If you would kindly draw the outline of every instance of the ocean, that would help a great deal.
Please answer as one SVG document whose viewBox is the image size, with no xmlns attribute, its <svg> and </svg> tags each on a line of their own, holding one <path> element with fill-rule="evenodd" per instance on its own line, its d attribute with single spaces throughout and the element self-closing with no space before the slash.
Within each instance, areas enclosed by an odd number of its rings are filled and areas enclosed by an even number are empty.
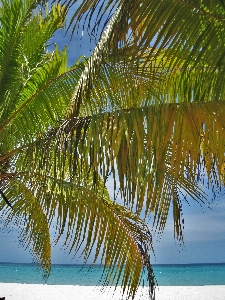
<svg viewBox="0 0 225 300">
<path fill-rule="evenodd" d="M 78 265 L 52 265 L 52 271 L 46 282 L 43 276 L 43 272 L 35 264 L 0 263 L 0 282 L 7 283 L 45 284 L 53 285 L 82 285 L 91 286 L 102 285 L 101 277 L 103 268 L 100 266 L 96 266 L 92 267 L 87 265 L 86 266 Z M 171 265 L 153 265 L 153 270 L 159 286 L 192 286 L 215 285 L 225 285 L 225 263 L 219 264 L 193 264 Z"/>
</svg>

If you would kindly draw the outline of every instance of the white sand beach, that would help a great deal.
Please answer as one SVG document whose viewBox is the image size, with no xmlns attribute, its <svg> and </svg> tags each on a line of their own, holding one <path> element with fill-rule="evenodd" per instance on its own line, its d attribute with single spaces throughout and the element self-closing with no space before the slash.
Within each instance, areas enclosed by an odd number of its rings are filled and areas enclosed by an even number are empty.
<svg viewBox="0 0 225 300">
<path fill-rule="evenodd" d="M 32 300 L 106 300 L 113 299 L 117 300 L 126 299 L 126 297 L 121 297 L 121 288 L 114 289 L 114 287 L 108 287 L 101 291 L 101 287 L 87 286 L 57 285 L 27 284 L 5 283 L 0 283 L 0 297 L 5 297 L 6 300 L 25 300 L 23 299 Z M 225 285 L 219 285 L 217 286 L 161 286 L 156 288 L 156 300 L 225 300 Z M 139 288 L 138 292 L 135 299 L 148 300 L 148 288 Z"/>
</svg>

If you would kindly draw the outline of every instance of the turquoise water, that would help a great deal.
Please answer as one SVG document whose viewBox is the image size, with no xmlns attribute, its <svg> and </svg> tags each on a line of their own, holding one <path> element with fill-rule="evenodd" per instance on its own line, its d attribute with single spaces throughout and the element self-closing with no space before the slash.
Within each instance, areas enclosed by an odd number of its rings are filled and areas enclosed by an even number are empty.
<svg viewBox="0 0 225 300">
<path fill-rule="evenodd" d="M 9 283 L 28 283 L 39 284 L 41 283 L 63 285 L 87 285 L 91 286 L 96 285 L 102 285 L 101 279 L 102 271 L 102 267 L 96 266 L 92 268 L 90 266 L 72 265 L 52 265 L 52 271 L 46 282 L 44 279 L 43 274 L 39 268 L 32 264 L 24 264 L 0 263 L 0 282 Z M 225 285 L 225 263 L 221 264 L 202 264 L 180 265 L 154 265 L 153 269 L 159 286 L 180 286 L 187 285 L 185 286 L 196 285 Z"/>
</svg>

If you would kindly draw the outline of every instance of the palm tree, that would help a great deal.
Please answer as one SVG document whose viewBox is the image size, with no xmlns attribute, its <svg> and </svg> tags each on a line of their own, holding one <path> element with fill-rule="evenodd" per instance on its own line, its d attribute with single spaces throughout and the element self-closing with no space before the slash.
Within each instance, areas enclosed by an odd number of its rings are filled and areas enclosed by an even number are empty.
<svg viewBox="0 0 225 300">
<path fill-rule="evenodd" d="M 3 57 L 1 63 L 2 108 L 0 133 L 1 137 L 1 179 L 2 211 L 7 217 L 6 222 L 16 221 L 21 229 L 21 236 L 26 237 L 24 245 L 32 245 L 33 252 L 48 270 L 50 266 L 50 244 L 49 227 L 55 215 L 57 219 L 57 241 L 65 234 L 65 245 L 75 253 L 81 249 L 86 262 L 94 246 L 95 262 L 99 256 L 105 267 L 106 279 L 117 284 L 121 277 L 124 291 L 128 288 L 128 295 L 134 296 L 138 286 L 143 266 L 147 267 L 151 287 L 150 294 L 154 293 L 154 280 L 148 252 L 152 249 L 151 233 L 146 225 L 149 216 L 153 215 L 155 230 L 163 232 L 171 203 L 174 211 L 174 230 L 176 238 L 182 241 L 182 202 L 187 194 L 197 201 L 206 201 L 206 196 L 199 184 L 206 176 L 214 193 L 219 192 L 224 180 L 224 122 L 223 118 L 224 92 L 224 26 L 225 18 L 224 1 L 170 1 L 166 0 L 160 1 L 104 1 L 98 6 L 99 1 L 84 0 L 75 13 L 73 28 L 84 19 L 91 21 L 94 12 L 98 12 L 92 34 L 97 33 L 103 19 L 104 26 L 95 49 L 89 59 L 80 61 L 70 69 L 66 69 L 66 53 L 60 54 L 56 51 L 46 54 L 45 42 L 51 37 L 53 30 L 43 41 L 37 61 L 30 63 L 29 59 L 36 59 L 36 55 L 18 56 L 18 49 L 30 48 L 29 37 L 33 32 L 30 23 L 36 22 L 40 35 L 46 31 L 39 24 L 43 22 L 40 12 L 33 20 L 30 13 L 28 19 L 24 9 L 20 21 L 15 21 L 18 31 L 13 30 L 4 20 L 9 19 L 10 9 L 1 9 L 1 30 L 9 35 L 13 31 L 11 43 L 8 39 L 2 40 Z M 68 1 L 63 9 L 58 6 L 45 18 L 47 22 L 57 19 L 55 30 L 62 23 L 72 1 Z M 111 201 L 105 186 L 110 174 L 114 180 L 115 199 Z M 116 190 L 121 194 L 122 204 L 117 201 Z M 16 20 L 15 9 L 11 9 L 11 19 Z M 17 70 L 8 75 L 9 66 L 13 66 Z M 17 0 L 13 0 L 11 5 L 23 5 Z M 20 33 L 26 35 L 24 39 L 18 38 Z M 34 2 L 24 1 L 27 7 Z M 34 46 L 28 54 L 39 48 Z M 2 1 L 5 6 L 9 1 Z"/>
<path fill-rule="evenodd" d="M 19 240 L 22 245 L 31 249 L 35 261 L 40 262 L 48 275 L 51 268 L 51 249 L 50 226 L 57 218 L 56 243 L 64 233 L 65 242 L 72 252 L 81 249 L 86 261 L 95 243 L 96 247 L 95 261 L 99 255 L 105 266 L 106 280 L 111 277 L 118 282 L 121 277 L 125 288 L 129 284 L 137 287 L 142 267 L 142 258 L 151 246 L 150 232 L 144 222 L 135 214 L 125 207 L 111 200 L 105 187 L 103 180 L 92 167 L 92 162 L 88 168 L 80 157 L 79 138 L 85 135 L 91 120 L 86 114 L 80 118 L 67 118 L 67 107 L 70 103 L 74 88 L 85 70 L 86 62 L 81 60 L 68 70 L 66 49 L 59 51 L 56 45 L 51 51 L 46 44 L 55 32 L 64 25 L 65 15 L 65 8 L 58 5 L 53 6 L 49 12 L 47 8 L 41 8 L 41 2 L 16 0 L 8 1 L 1 1 L 0 27 L 1 38 L 1 76 L 0 91 L 1 95 L 0 158 L 0 188 L 1 200 L 0 204 L 1 220 L 7 225 L 15 224 L 20 232 Z M 118 264 L 118 269 L 114 275 L 113 264 Z M 145 260 L 151 273 L 151 268 L 147 256 Z M 110 243 L 112 239 L 117 247 L 112 247 Z M 63 141 L 57 140 L 63 136 Z M 125 271 L 120 272 L 125 265 Z M 134 293 L 133 289 L 128 293 Z"/>
</svg>

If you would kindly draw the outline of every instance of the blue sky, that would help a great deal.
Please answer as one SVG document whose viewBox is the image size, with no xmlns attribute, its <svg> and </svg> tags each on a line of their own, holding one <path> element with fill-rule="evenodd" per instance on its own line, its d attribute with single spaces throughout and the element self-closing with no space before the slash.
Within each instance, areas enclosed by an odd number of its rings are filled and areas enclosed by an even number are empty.
<svg viewBox="0 0 225 300">
<path fill-rule="evenodd" d="M 193 200 L 190 199 L 190 206 L 184 202 L 183 207 L 183 211 L 185 223 L 184 236 L 184 246 L 180 247 L 179 243 L 176 243 L 174 239 L 173 228 L 172 208 L 166 226 L 166 228 L 160 240 L 157 234 L 154 237 L 154 244 L 156 259 L 152 254 L 152 263 L 202 263 L 225 262 L 225 200 L 222 196 L 221 199 L 216 199 L 216 201 L 210 205 L 211 209 L 206 205 L 201 206 Z M 26 251 L 18 246 L 17 237 L 18 237 L 16 229 L 9 232 L 0 232 L 0 262 L 31 262 L 32 258 L 28 250 Z M 81 29 L 78 35 L 74 36 L 70 43 L 70 35 L 64 36 L 64 33 L 59 32 L 54 38 L 53 41 L 58 43 L 62 49 L 64 44 L 68 44 L 69 64 L 73 64 L 80 55 L 88 56 L 94 44 L 85 32 L 82 36 Z M 72 255 L 60 251 L 60 245 L 53 248 L 52 263 L 70 263 L 83 262 L 76 259 L 72 259 Z M 110 194 L 113 194 L 112 187 L 109 183 Z"/>
</svg>

